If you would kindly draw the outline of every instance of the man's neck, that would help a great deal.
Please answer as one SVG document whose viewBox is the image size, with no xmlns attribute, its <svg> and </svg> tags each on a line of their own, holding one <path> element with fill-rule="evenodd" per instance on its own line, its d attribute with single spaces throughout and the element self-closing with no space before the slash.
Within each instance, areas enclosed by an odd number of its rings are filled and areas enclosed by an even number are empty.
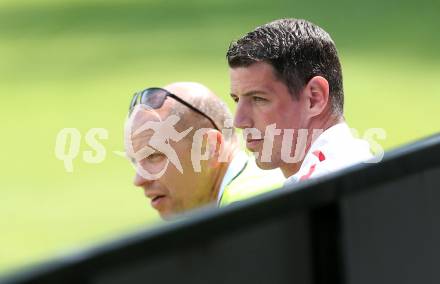
<svg viewBox="0 0 440 284">
<path fill-rule="evenodd" d="M 336 116 L 330 112 L 325 114 L 318 119 L 312 120 L 308 129 L 306 146 L 304 151 L 304 155 L 301 160 L 297 163 L 289 163 L 282 166 L 280 168 L 286 178 L 290 177 L 298 172 L 303 162 L 305 157 L 309 151 L 311 146 L 319 137 L 321 133 L 325 131 L 331 127 L 335 125 L 344 121 L 343 116 Z M 316 134 L 316 130 L 322 130 L 322 132 L 318 133 L 319 135 L 314 135 L 314 131 Z"/>
<path fill-rule="evenodd" d="M 308 130 L 308 136 L 306 149 L 306 153 L 308 152 L 311 146 L 319 137 L 322 133 L 333 126 L 342 122 L 344 122 L 344 120 L 343 116 L 335 115 L 331 113 L 325 113 L 324 116 L 317 119 L 311 121 L 310 126 Z M 315 130 L 323 131 L 317 133 L 320 135 L 313 135 L 313 134 Z"/>
<path fill-rule="evenodd" d="M 299 170 L 302 163 L 302 161 L 297 163 L 292 164 L 292 163 L 284 165 L 286 166 L 281 166 L 280 168 L 284 176 L 285 177 L 287 178 L 295 174 Z"/>
</svg>

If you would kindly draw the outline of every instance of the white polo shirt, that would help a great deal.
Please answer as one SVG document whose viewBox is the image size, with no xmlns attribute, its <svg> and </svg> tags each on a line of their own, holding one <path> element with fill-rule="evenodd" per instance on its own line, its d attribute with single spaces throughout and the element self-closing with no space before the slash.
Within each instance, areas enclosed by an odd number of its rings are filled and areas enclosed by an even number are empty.
<svg viewBox="0 0 440 284">
<path fill-rule="evenodd" d="M 368 142 L 364 140 L 358 139 L 353 136 L 347 124 L 344 122 L 335 125 L 324 131 L 314 142 L 311 146 L 304 159 L 299 171 L 287 179 L 285 183 L 286 185 L 321 176 L 373 158 Z"/>
</svg>

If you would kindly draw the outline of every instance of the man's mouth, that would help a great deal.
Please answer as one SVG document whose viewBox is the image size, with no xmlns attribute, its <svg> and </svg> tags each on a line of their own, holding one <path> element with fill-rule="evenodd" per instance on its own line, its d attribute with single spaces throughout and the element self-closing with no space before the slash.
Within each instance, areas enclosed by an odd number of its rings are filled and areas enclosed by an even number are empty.
<svg viewBox="0 0 440 284">
<path fill-rule="evenodd" d="M 158 210 L 161 204 L 164 200 L 166 196 L 164 195 L 158 195 L 151 198 L 151 206 L 157 210 Z"/>
<path fill-rule="evenodd" d="M 247 139 L 246 143 L 246 147 L 250 150 L 254 150 L 265 140 L 263 139 Z"/>
</svg>

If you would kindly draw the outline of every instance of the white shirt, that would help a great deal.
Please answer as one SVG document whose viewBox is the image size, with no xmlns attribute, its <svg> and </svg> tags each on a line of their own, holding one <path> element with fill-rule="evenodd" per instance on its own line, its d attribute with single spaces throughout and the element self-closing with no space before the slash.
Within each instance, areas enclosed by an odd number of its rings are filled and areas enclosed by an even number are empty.
<svg viewBox="0 0 440 284">
<path fill-rule="evenodd" d="M 300 181 L 321 176 L 373 158 L 368 142 L 354 137 L 346 123 L 339 123 L 327 129 L 314 141 L 306 155 L 298 172 L 293 175 L 286 180 L 285 185 L 296 183 Z"/>
</svg>

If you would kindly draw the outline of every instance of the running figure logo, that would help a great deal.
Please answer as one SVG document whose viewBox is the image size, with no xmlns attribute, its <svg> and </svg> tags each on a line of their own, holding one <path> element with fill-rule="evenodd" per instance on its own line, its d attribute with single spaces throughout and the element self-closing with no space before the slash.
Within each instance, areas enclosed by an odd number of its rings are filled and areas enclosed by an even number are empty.
<svg viewBox="0 0 440 284">
<path fill-rule="evenodd" d="M 194 127 L 191 127 L 182 132 L 178 132 L 175 128 L 175 125 L 179 122 L 180 117 L 176 115 L 170 115 L 163 121 L 155 111 L 147 106 L 141 105 L 137 105 L 126 124 L 125 131 L 125 138 L 127 153 L 128 156 L 135 160 L 136 164 L 150 155 L 155 152 L 158 151 L 162 153 L 168 158 L 165 166 L 158 174 L 152 174 L 138 165 L 137 170 L 144 178 L 152 179 L 156 179 L 163 175 L 170 161 L 181 173 L 183 173 L 183 169 L 177 154 L 170 144 L 170 141 L 178 142 L 186 136 Z M 139 151 L 134 151 L 132 140 L 133 138 L 150 129 L 153 131 L 149 141 L 149 146 L 145 145 Z M 154 120 L 150 119 L 146 121 L 133 132 L 132 133 L 134 119 L 139 112 L 140 111 L 145 111 L 152 112 L 155 118 Z"/>
</svg>

